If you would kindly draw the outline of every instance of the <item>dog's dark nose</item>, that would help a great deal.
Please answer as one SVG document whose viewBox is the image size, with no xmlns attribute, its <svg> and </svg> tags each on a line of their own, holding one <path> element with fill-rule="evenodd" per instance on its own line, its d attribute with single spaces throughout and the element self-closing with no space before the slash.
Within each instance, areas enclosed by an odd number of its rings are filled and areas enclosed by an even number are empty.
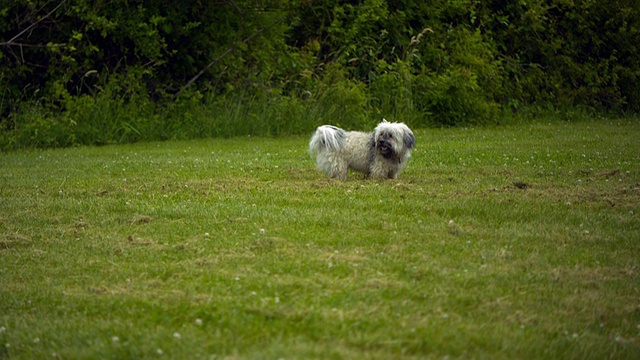
<svg viewBox="0 0 640 360">
<path fill-rule="evenodd" d="M 381 154 L 386 157 L 390 156 L 392 153 L 392 148 L 390 142 L 383 138 L 380 138 L 377 144 L 377 146 Z"/>
</svg>

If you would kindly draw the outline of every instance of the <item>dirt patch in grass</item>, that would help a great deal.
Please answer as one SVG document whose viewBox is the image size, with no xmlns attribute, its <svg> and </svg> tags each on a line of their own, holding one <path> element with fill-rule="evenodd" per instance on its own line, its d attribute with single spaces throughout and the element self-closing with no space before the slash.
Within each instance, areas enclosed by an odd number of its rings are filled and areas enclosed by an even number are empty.
<svg viewBox="0 0 640 360">
<path fill-rule="evenodd" d="M 31 240 L 29 237 L 19 234 L 0 234 L 0 250 L 8 250 L 22 248 L 27 246 L 31 244 Z"/>
</svg>

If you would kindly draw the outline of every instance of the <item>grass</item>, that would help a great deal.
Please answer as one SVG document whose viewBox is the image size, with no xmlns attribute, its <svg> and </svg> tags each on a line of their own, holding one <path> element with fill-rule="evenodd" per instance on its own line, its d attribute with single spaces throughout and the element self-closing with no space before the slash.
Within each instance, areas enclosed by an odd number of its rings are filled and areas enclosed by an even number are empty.
<svg viewBox="0 0 640 360">
<path fill-rule="evenodd" d="M 598 122 L 559 122 L 503 127 L 416 130 L 417 148 L 405 171 L 394 181 L 367 180 L 354 173 L 345 183 L 326 178 L 316 170 L 306 151 L 307 138 L 238 138 L 3 153 L 0 162 L 0 358 L 232 358 L 562 358 L 575 359 L 636 358 L 640 352 L 640 122 L 605 118 Z"/>
</svg>

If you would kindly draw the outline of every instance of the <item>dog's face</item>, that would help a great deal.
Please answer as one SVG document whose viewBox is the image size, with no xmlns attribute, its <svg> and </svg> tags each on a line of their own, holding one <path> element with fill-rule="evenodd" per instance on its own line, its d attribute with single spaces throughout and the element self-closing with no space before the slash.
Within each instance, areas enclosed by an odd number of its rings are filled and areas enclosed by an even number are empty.
<svg viewBox="0 0 640 360">
<path fill-rule="evenodd" d="M 415 143 L 415 138 L 411 130 L 403 123 L 390 123 L 385 120 L 378 125 L 374 131 L 374 136 L 375 146 L 378 152 L 385 158 L 391 158 L 411 149 Z"/>
</svg>

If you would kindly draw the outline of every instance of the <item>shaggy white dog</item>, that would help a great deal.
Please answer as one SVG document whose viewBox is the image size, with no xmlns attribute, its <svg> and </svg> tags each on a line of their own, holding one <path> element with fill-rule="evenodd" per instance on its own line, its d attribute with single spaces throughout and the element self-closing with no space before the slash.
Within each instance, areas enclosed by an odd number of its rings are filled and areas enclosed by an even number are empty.
<svg viewBox="0 0 640 360">
<path fill-rule="evenodd" d="M 370 133 L 344 130 L 335 126 L 325 125 L 318 127 L 309 144 L 310 155 L 315 155 L 318 168 L 332 178 L 346 179 L 349 168 L 364 173 L 371 178 L 384 178 L 395 179 L 400 171 L 405 167 L 415 144 L 415 138 L 413 133 L 405 123 L 390 122 L 384 120 Z"/>
</svg>

